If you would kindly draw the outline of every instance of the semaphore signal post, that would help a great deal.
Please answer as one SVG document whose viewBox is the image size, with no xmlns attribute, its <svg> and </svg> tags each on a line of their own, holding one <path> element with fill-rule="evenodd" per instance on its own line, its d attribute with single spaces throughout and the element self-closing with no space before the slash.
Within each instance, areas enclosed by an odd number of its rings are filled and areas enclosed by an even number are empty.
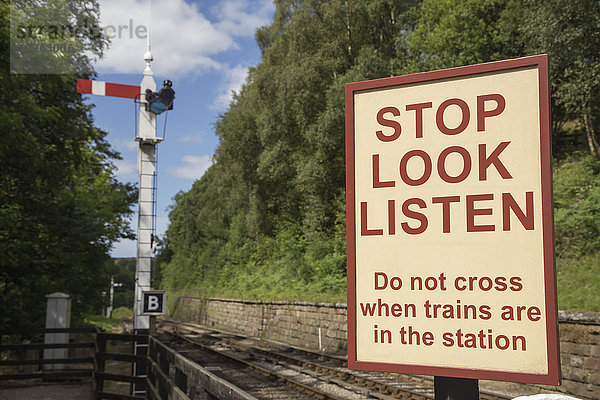
<svg viewBox="0 0 600 400">
<path fill-rule="evenodd" d="M 139 176 L 139 201 L 138 224 L 135 286 L 134 323 L 134 334 L 148 334 L 150 330 L 150 316 L 143 315 L 143 292 L 151 290 L 151 268 L 153 239 L 154 199 L 156 169 L 156 145 L 163 140 L 156 136 L 156 116 L 140 104 L 139 111 L 139 117 L 138 134 L 136 138 L 138 142 L 137 163 L 137 168 Z M 149 47 L 144 56 L 146 64 L 141 85 L 141 97 L 140 102 L 145 102 L 145 90 L 156 91 L 156 84 L 150 64 L 153 60 Z M 147 343 L 134 342 L 134 355 L 147 354 Z M 135 362 L 133 376 L 146 376 L 146 366 Z M 146 388 L 140 388 L 133 384 L 133 395 L 144 394 Z"/>
<path fill-rule="evenodd" d="M 477 398 L 477 379 L 490 379 L 559 385 L 560 379 L 554 268 L 548 64 L 547 55 L 524 58 L 356 83 L 346 84 L 346 126 L 349 367 L 355 369 L 436 375 L 436 398 Z"/>
<path fill-rule="evenodd" d="M 77 92 L 82 93 L 135 99 L 139 101 L 139 121 L 137 135 L 135 139 L 138 143 L 137 168 L 139 178 L 138 217 L 134 306 L 134 334 L 146 335 L 150 333 L 152 316 L 164 314 L 165 292 L 151 291 L 151 279 L 152 255 L 156 245 L 155 239 L 156 197 L 156 145 L 164 139 L 156 135 L 156 116 L 164 111 L 172 109 L 174 96 L 170 81 L 165 81 L 162 89 L 156 94 L 156 84 L 150 64 L 153 60 L 149 43 L 144 58 L 146 65 L 140 86 L 77 79 Z M 144 342 L 134 342 L 134 355 L 146 355 L 148 344 Z M 146 376 L 146 364 L 135 362 L 133 366 L 133 376 Z M 145 394 L 145 388 L 132 383 L 132 392 L 133 396 Z M 151 306 L 160 304 L 160 309 L 148 306 L 149 300 Z"/>
</svg>

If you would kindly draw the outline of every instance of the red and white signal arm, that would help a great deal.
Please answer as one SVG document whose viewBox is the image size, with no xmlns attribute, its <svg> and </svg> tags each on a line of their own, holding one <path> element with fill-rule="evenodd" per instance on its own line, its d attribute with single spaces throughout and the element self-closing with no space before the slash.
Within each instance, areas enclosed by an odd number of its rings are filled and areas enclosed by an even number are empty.
<svg viewBox="0 0 600 400">
<path fill-rule="evenodd" d="M 116 97 L 129 98 L 135 99 L 140 97 L 141 86 L 112 83 L 102 81 L 79 79 L 77 79 L 77 93 Z"/>
<path fill-rule="evenodd" d="M 346 133 L 348 312 L 348 360 L 351 369 L 552 384 L 560 384 L 560 373 L 554 267 L 548 60 L 546 55 L 346 84 Z"/>
<path fill-rule="evenodd" d="M 152 291 L 144 291 L 143 294 L 142 315 L 148 315 L 153 316 L 166 314 L 166 291 L 162 290 L 154 290 Z"/>
</svg>

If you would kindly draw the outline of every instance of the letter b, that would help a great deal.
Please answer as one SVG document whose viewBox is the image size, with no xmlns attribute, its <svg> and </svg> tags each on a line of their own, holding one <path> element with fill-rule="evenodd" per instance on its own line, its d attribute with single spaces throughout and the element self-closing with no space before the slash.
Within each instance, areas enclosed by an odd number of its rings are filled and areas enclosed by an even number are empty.
<svg viewBox="0 0 600 400">
<path fill-rule="evenodd" d="M 159 300 L 157 296 L 149 296 L 148 301 L 148 308 L 150 311 L 154 311 L 159 309 Z"/>
</svg>

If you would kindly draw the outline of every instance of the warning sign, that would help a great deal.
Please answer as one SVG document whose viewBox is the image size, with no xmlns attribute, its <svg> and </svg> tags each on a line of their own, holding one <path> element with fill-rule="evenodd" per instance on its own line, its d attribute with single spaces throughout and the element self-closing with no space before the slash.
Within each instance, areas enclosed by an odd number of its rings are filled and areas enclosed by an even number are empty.
<svg viewBox="0 0 600 400">
<path fill-rule="evenodd" d="M 459 377 L 559 384 L 559 373 L 553 246 L 548 68 L 546 55 L 350 84 L 346 85 L 346 107 L 349 363 L 351 368 Z"/>
</svg>

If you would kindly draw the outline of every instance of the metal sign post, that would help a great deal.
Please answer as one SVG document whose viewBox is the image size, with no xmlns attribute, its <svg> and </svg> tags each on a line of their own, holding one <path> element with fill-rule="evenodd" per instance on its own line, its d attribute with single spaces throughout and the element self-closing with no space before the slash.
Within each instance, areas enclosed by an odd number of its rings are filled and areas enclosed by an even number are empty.
<svg viewBox="0 0 600 400">
<path fill-rule="evenodd" d="M 114 275 L 111 275 L 111 278 L 109 292 L 109 304 L 106 310 L 106 316 L 109 318 L 113 317 L 112 316 L 113 308 L 114 292 L 114 288 L 117 287 L 122 287 L 122 283 L 115 283 L 114 280 Z"/>
<path fill-rule="evenodd" d="M 478 379 L 472 379 L 444 377 L 436 376 L 434 379 L 434 400 L 479 400 L 479 396 Z"/>
</svg>

